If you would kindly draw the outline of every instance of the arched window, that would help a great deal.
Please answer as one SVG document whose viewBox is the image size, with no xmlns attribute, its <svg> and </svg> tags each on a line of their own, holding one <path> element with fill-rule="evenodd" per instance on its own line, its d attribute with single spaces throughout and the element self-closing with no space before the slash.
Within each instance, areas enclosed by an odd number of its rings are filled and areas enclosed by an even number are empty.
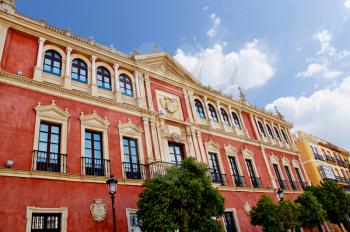
<svg viewBox="0 0 350 232">
<path fill-rule="evenodd" d="M 289 140 L 284 130 L 282 129 L 281 128 L 281 132 L 284 140 L 289 144 Z"/>
<path fill-rule="evenodd" d="M 266 133 L 262 124 L 261 121 L 258 121 L 258 125 L 261 133 L 262 133 L 264 137 L 266 137 Z"/>
<path fill-rule="evenodd" d="M 44 62 L 43 71 L 51 74 L 59 76 L 61 75 L 62 59 L 61 55 L 57 52 L 53 50 L 47 50 L 45 53 Z"/>
<path fill-rule="evenodd" d="M 119 85 L 121 93 L 126 96 L 132 97 L 133 95 L 132 81 L 131 81 L 130 77 L 129 77 L 125 74 L 121 74 L 119 77 Z"/>
<path fill-rule="evenodd" d="M 279 132 L 277 128 L 275 127 L 274 126 L 275 133 L 278 139 L 281 141 L 281 137 Z"/>
<path fill-rule="evenodd" d="M 274 135 L 271 128 L 269 124 L 266 124 L 267 129 L 269 134 L 272 139 L 275 139 Z"/>
<path fill-rule="evenodd" d="M 195 101 L 195 108 L 198 115 L 201 119 L 205 119 L 206 118 L 204 110 L 201 102 L 197 99 L 193 100 Z"/>
<path fill-rule="evenodd" d="M 208 104 L 209 112 L 212 120 L 217 123 L 219 122 L 215 108 L 212 106 L 214 105 Z"/>
<path fill-rule="evenodd" d="M 230 126 L 231 126 L 227 113 L 222 107 L 220 110 L 224 121 L 225 125 Z"/>
<path fill-rule="evenodd" d="M 238 129 L 242 129 L 240 122 L 240 120 L 238 118 L 237 114 L 234 112 L 232 112 L 232 116 L 233 120 L 234 123 L 236 128 Z"/>
<path fill-rule="evenodd" d="M 86 83 L 88 82 L 87 75 L 87 65 L 82 59 L 76 58 L 78 59 L 74 59 L 72 63 L 72 78 L 73 80 L 81 82 Z"/>
<path fill-rule="evenodd" d="M 113 89 L 111 87 L 111 77 L 110 73 L 107 68 L 101 66 L 97 68 L 97 81 L 98 87 L 109 90 Z"/>
</svg>

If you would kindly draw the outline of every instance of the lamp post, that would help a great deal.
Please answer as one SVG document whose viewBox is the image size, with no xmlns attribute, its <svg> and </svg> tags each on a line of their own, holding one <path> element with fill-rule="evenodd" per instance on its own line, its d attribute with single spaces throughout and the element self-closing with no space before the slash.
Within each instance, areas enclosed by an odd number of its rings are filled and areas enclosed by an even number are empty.
<svg viewBox="0 0 350 232">
<path fill-rule="evenodd" d="M 283 190 L 279 188 L 277 192 L 279 199 L 280 202 L 284 200 L 284 197 L 283 199 L 284 195 L 284 191 Z"/>
<path fill-rule="evenodd" d="M 106 182 L 108 186 L 108 190 L 111 197 L 112 202 L 112 206 L 113 222 L 113 232 L 117 232 L 116 218 L 115 205 L 114 201 L 116 192 L 117 192 L 117 185 L 118 181 L 112 174 L 111 176 Z"/>
</svg>

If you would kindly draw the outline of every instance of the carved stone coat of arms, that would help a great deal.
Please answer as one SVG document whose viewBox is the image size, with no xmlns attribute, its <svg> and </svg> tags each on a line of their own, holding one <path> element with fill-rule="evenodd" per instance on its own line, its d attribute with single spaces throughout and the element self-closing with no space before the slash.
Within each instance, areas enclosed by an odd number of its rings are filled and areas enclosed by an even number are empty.
<svg viewBox="0 0 350 232">
<path fill-rule="evenodd" d="M 101 222 L 105 219 L 107 210 L 107 207 L 105 203 L 103 203 L 102 199 L 95 199 L 94 203 L 90 205 L 90 211 L 93 219 L 97 222 Z"/>
</svg>

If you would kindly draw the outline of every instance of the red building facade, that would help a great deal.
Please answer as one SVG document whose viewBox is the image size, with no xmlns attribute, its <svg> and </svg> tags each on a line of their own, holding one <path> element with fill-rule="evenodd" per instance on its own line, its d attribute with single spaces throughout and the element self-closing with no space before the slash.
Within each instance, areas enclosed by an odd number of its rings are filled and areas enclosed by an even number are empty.
<svg viewBox="0 0 350 232">
<path fill-rule="evenodd" d="M 308 181 L 290 134 L 291 124 L 285 121 L 280 113 L 273 115 L 250 105 L 242 92 L 238 100 L 213 89 L 203 86 L 168 54 L 161 52 L 145 55 L 125 55 L 115 50 L 74 35 L 70 31 L 59 29 L 16 13 L 12 1 L 2 1 L 0 15 L 0 125 L 2 136 L 0 143 L 0 198 L 0 228 L 5 231 L 39 231 L 45 227 L 59 227 L 59 231 L 112 231 L 112 214 L 106 179 L 112 174 L 119 180 L 116 201 L 118 231 L 137 231 L 137 203 L 139 194 L 143 191 L 143 180 L 163 173 L 169 165 L 179 164 L 186 157 L 194 157 L 197 161 L 205 163 L 210 167 L 213 183 L 225 198 L 225 216 L 222 221 L 227 231 L 262 231 L 250 224 L 249 210 L 264 193 L 277 200 L 276 189 L 284 188 L 285 198 L 294 199 L 300 194 Z M 107 206 L 107 215 L 98 223 L 89 208 L 97 200 Z"/>
</svg>

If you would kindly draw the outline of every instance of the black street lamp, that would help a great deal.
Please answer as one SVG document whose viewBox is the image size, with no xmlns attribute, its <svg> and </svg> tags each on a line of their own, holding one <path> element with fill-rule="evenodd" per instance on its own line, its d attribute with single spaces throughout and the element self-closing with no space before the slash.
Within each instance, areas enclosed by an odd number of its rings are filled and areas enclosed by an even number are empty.
<svg viewBox="0 0 350 232">
<path fill-rule="evenodd" d="M 284 200 L 284 191 L 283 190 L 279 188 L 277 192 L 279 199 L 280 202 Z"/>
<path fill-rule="evenodd" d="M 116 218 L 115 205 L 114 201 L 115 197 L 114 195 L 116 194 L 117 190 L 117 185 L 118 181 L 112 174 L 111 176 L 106 182 L 108 186 L 108 190 L 111 197 L 112 203 L 113 222 L 113 232 L 117 232 Z"/>
</svg>

